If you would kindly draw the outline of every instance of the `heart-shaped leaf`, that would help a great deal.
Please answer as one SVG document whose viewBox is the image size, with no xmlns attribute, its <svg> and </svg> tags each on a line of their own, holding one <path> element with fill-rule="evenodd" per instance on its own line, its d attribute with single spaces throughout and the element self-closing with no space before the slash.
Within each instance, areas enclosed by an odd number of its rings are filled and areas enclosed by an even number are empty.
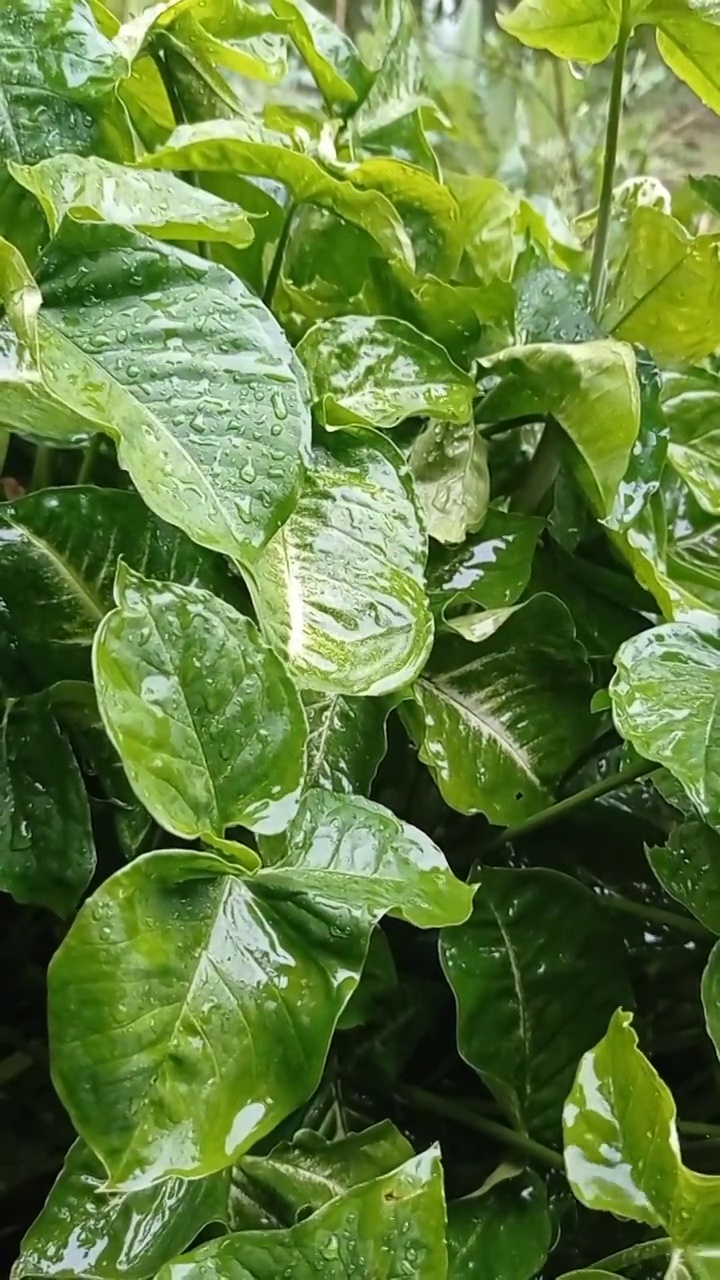
<svg viewBox="0 0 720 1280">
<path fill-rule="evenodd" d="M 388 706 L 379 699 L 347 697 L 307 692 L 303 699 L 309 730 L 306 786 L 323 787 L 339 793 L 364 795 L 368 793 L 378 768 L 387 751 L 386 721 L 389 713 Z"/>
<path fill-rule="evenodd" d="M 131 784 L 145 806 L 165 829 L 181 836 L 221 839 L 226 828 L 240 824 L 264 832 L 283 830 L 295 810 L 305 773 L 306 721 L 299 696 L 280 659 L 262 641 L 254 624 L 205 590 L 143 579 L 121 564 L 116 585 L 117 607 L 99 627 L 92 656 L 98 702 L 109 737 L 121 756 Z"/>
<path fill-rule="evenodd" d="M 528 586 L 536 545 L 545 523 L 536 517 L 504 512 L 491 506 L 480 531 L 465 541 L 461 547 L 445 548 L 431 547 L 427 573 L 427 586 L 432 607 L 444 613 L 466 604 L 474 604 L 492 610 L 514 605 Z"/>
<path fill-rule="evenodd" d="M 448 1204 L 448 1221 L 449 1280 L 516 1280 L 531 1280 L 543 1266 L 551 1244 L 551 1227 L 545 1186 L 537 1175 L 529 1171 L 521 1173 L 509 1169 L 505 1177 L 499 1176 L 485 1189 Z"/>
<path fill-rule="evenodd" d="M 351 104 L 363 97 L 372 81 L 372 74 L 362 61 L 354 44 L 342 30 L 307 0 L 271 0 L 274 13 L 286 20 L 288 32 L 327 102 L 341 104 Z"/>
<path fill-rule="evenodd" d="M 447 544 L 463 543 L 468 532 L 477 530 L 484 521 L 490 497 L 490 478 L 486 444 L 472 418 L 460 426 L 447 422 L 431 423 L 414 440 L 408 459 L 418 499 L 424 513 L 428 532 L 434 540 Z"/>
</svg>

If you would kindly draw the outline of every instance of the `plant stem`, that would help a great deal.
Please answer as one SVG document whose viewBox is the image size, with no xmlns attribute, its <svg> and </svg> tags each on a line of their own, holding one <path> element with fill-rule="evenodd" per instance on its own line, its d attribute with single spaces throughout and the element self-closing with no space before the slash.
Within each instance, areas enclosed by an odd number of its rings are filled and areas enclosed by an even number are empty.
<svg viewBox="0 0 720 1280">
<path fill-rule="evenodd" d="M 575 207 L 578 214 L 582 212 L 583 204 L 583 181 L 575 151 L 572 130 L 569 123 L 563 78 L 565 68 L 558 59 L 552 56 L 551 61 L 556 104 L 555 119 L 565 147 L 570 175 L 574 186 L 574 195 Z"/>
<path fill-rule="evenodd" d="M 490 1137 L 531 1159 L 555 1169 L 563 1169 L 564 1163 L 560 1154 L 522 1134 L 475 1112 L 456 1102 L 411 1086 L 403 1086 L 396 1096 L 400 1101 L 409 1103 L 419 1110 L 445 1118 Z"/>
<path fill-rule="evenodd" d="M 537 413 L 532 413 L 500 421 L 500 422 L 485 426 L 479 423 L 479 429 L 480 433 L 486 440 L 514 429 L 526 426 L 539 424 L 543 421 L 543 416 Z"/>
<path fill-rule="evenodd" d="M 46 488 L 52 485 L 54 457 L 54 452 L 50 447 L 41 445 L 37 447 L 29 488 L 33 491 Z"/>
<path fill-rule="evenodd" d="M 692 937 L 709 943 L 712 939 L 709 931 L 697 920 L 660 908 L 628 899 L 619 894 L 611 893 L 599 897 L 598 901 L 609 908 L 637 917 L 647 922 L 654 922 L 671 927 Z"/>
<path fill-rule="evenodd" d="M 629 42 L 632 32 L 628 0 L 623 0 L 621 26 L 615 54 L 606 135 L 602 182 L 594 244 L 590 284 L 592 300 L 596 313 L 601 310 L 604 298 L 606 273 L 606 259 L 611 219 L 612 203 L 623 100 L 624 73 Z"/>
<path fill-rule="evenodd" d="M 526 822 L 515 827 L 508 827 L 498 835 L 488 847 L 488 852 L 521 838 L 557 821 L 575 810 L 599 798 L 652 772 L 658 767 L 654 764 L 643 760 L 625 770 L 608 776 L 530 817 Z"/>
<path fill-rule="evenodd" d="M 620 1268 L 666 1256 L 672 1251 L 672 1243 L 669 1237 L 664 1237 L 657 1239 L 637 1244 L 592 1264 L 592 1269 L 615 1271 Z"/>
<path fill-rule="evenodd" d="M 269 272 L 263 295 L 263 301 L 267 307 L 271 308 L 281 271 L 296 208 L 294 203 L 289 204 L 284 223 Z"/>
<path fill-rule="evenodd" d="M 83 458 L 77 475 L 76 484 L 82 485 L 91 483 L 99 460 L 102 454 L 102 446 L 103 436 L 102 432 L 97 432 L 91 439 L 84 452 Z"/>
<path fill-rule="evenodd" d="M 688 1136 L 706 1137 L 714 1139 L 720 1139 L 720 1125 L 701 1122 L 677 1120 L 676 1124 L 679 1133 Z"/>
<path fill-rule="evenodd" d="M 529 463 L 524 477 L 513 498 L 512 508 L 528 515 L 537 511 L 545 495 L 552 485 L 559 469 L 560 461 L 557 438 L 557 433 L 560 429 L 555 421 L 548 419 L 535 452 Z"/>
</svg>

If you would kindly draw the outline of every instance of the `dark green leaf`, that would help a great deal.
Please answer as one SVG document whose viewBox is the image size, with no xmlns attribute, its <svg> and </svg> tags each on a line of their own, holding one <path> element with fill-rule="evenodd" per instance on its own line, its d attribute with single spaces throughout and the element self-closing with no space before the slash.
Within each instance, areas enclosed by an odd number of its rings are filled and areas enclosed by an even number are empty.
<svg viewBox="0 0 720 1280">
<path fill-rule="evenodd" d="M 587 342 L 602 338 L 602 331 L 592 315 L 592 305 L 588 285 L 583 279 L 552 267 L 538 267 L 522 279 L 517 286 L 516 330 L 518 341 L 524 345 L 541 342 L 570 343 Z"/>
<path fill-rule="evenodd" d="M 720 835 L 704 823 L 693 821 L 683 823 L 671 832 L 667 845 L 648 849 L 647 854 L 651 867 L 667 892 L 681 903 L 714 933 L 720 934 Z"/>
<path fill-rule="evenodd" d="M 464 925 L 442 931 L 440 949 L 442 964 L 456 997 L 458 1014 L 458 1046 L 464 1059 L 480 1073 L 516 1126 L 544 1140 L 556 1141 L 563 1103 L 580 1057 L 607 1025 L 611 1013 L 630 996 L 622 943 L 601 903 L 573 878 L 548 870 L 500 870 L 484 868 L 471 919 Z"/>
<path fill-rule="evenodd" d="M 548 1211 L 545 1186 L 535 1173 L 527 1172 L 511 1175 L 511 1171 L 499 1170 L 497 1180 L 491 1178 L 489 1187 L 448 1205 L 448 1228 L 449 1280 L 531 1280 L 545 1263 L 551 1242 L 551 1223 Z"/>
<path fill-rule="evenodd" d="M 489 609 L 498 609 L 514 604 L 523 593 L 529 582 L 535 550 L 544 522 L 537 518 L 491 507 L 479 533 L 472 535 L 461 547 L 448 549 L 431 546 L 427 575 L 428 594 L 433 607 L 443 612 L 470 603 Z"/>
<path fill-rule="evenodd" d="M 339 793 L 364 795 L 368 793 L 378 768 L 387 751 L 386 723 L 389 707 L 379 699 L 346 697 L 305 692 L 303 699 L 309 727 L 306 787 L 323 787 Z"/>
<path fill-rule="evenodd" d="M 206 590 L 145 579 L 120 564 L 116 586 L 117 607 L 99 627 L 92 655 L 98 702 L 108 734 L 122 758 L 128 777 L 139 798 L 165 830 L 187 838 L 222 839 L 225 829 L 240 824 L 265 833 L 282 830 L 294 813 L 304 779 L 307 725 L 300 698 L 280 659 L 263 643 L 253 623 Z"/>
<path fill-rule="evenodd" d="M 463 543 L 468 532 L 477 530 L 484 521 L 490 497 L 490 479 L 486 443 L 471 417 L 462 425 L 444 421 L 429 424 L 415 439 L 407 457 L 419 503 L 424 513 L 428 534 L 437 541 L 447 544 Z"/>
</svg>

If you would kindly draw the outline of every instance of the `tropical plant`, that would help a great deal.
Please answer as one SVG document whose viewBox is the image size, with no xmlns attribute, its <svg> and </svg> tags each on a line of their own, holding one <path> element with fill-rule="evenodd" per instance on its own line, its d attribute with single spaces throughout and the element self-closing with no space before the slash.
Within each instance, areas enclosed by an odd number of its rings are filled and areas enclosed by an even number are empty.
<svg viewBox="0 0 720 1280">
<path fill-rule="evenodd" d="M 410 0 L 388 0 L 369 54 L 304 0 L 166 0 L 123 24 L 98 0 L 5 0 L 0 13 L 0 378 L 5 500 L 0 510 L 3 723 L 0 876 L 7 997 L 0 1033 L 6 1158 L 0 1168 L 5 1240 L 25 1231 L 12 1274 L 115 1280 L 364 1276 L 500 1280 L 621 1274 L 711 1280 L 720 1275 L 720 949 L 720 474 L 720 235 L 673 216 L 671 194 L 647 180 L 615 185 L 626 59 L 639 26 L 654 29 L 661 58 L 711 108 L 720 112 L 720 10 L 688 0 L 525 0 L 499 21 L 523 45 L 590 65 L 614 56 L 601 193 L 578 224 L 486 176 L 441 170 L 430 142 L 447 124 L 428 89 Z M 314 93 L 282 98 L 288 62 L 313 78 Z M 720 208 L 720 178 L 693 184 L 710 220 Z M 32 1200 L 57 1172 L 64 1165 L 33 1225 Z M 43 1037 L 47 961 L 49 1061 Z"/>
</svg>

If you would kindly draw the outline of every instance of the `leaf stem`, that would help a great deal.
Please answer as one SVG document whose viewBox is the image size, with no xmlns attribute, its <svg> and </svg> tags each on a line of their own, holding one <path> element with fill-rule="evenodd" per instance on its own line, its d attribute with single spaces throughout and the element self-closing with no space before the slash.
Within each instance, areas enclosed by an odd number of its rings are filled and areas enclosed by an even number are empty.
<svg viewBox="0 0 720 1280">
<path fill-rule="evenodd" d="M 508 827 L 497 836 L 488 847 L 489 852 L 528 835 L 563 818 L 575 810 L 595 800 L 656 770 L 656 764 L 643 760 L 628 768 L 610 775 L 541 811 L 515 827 Z"/>
<path fill-rule="evenodd" d="M 668 1236 L 640 1243 L 591 1264 L 591 1269 L 610 1271 L 616 1271 L 620 1268 L 666 1256 L 672 1251 L 672 1242 Z"/>
<path fill-rule="evenodd" d="M 676 1125 L 679 1133 L 686 1136 L 695 1137 L 706 1137 L 714 1139 L 720 1139 L 720 1124 L 715 1124 L 702 1122 L 677 1120 Z"/>
<path fill-rule="evenodd" d="M 40 445 L 36 451 L 29 488 L 32 491 L 49 487 L 52 483 L 54 466 L 54 450 L 48 446 Z"/>
<path fill-rule="evenodd" d="M 442 1117 L 483 1134 L 548 1167 L 559 1169 L 564 1169 L 563 1159 L 560 1154 L 519 1132 L 479 1114 L 456 1102 L 412 1086 L 403 1086 L 396 1095 L 399 1101 L 408 1103 L 419 1110 Z"/>
<path fill-rule="evenodd" d="M 697 920 L 657 907 L 632 900 L 614 892 L 597 897 L 598 901 L 609 908 L 637 917 L 647 922 L 654 922 L 673 928 L 690 936 L 709 943 L 711 936 L 708 930 Z"/>
<path fill-rule="evenodd" d="M 553 419 L 548 419 L 534 454 L 529 463 L 522 481 L 513 497 L 512 505 L 513 509 L 526 514 L 531 514 L 537 511 L 543 499 L 555 480 L 560 464 L 557 434 L 561 429 Z"/>
<path fill-rule="evenodd" d="M 103 432 L 96 432 L 91 439 L 85 450 L 77 476 L 76 485 L 83 485 L 91 483 L 102 453 Z"/>
<path fill-rule="evenodd" d="M 293 220 L 297 206 L 291 202 L 288 207 L 284 223 L 269 272 L 263 295 L 263 301 L 267 307 L 271 308 L 282 268 L 284 258 L 291 231 Z"/>
<path fill-rule="evenodd" d="M 607 124 L 601 192 L 594 243 L 590 282 L 591 296 L 596 314 L 601 310 L 604 299 L 606 276 L 606 260 L 611 220 L 612 203 L 623 100 L 624 75 L 629 42 L 632 34 L 628 0 L 623 0 L 621 25 L 615 54 Z"/>
<path fill-rule="evenodd" d="M 478 424 L 480 433 L 486 440 L 514 429 L 542 423 L 543 415 L 536 412 L 507 419 L 486 426 Z"/>
</svg>

